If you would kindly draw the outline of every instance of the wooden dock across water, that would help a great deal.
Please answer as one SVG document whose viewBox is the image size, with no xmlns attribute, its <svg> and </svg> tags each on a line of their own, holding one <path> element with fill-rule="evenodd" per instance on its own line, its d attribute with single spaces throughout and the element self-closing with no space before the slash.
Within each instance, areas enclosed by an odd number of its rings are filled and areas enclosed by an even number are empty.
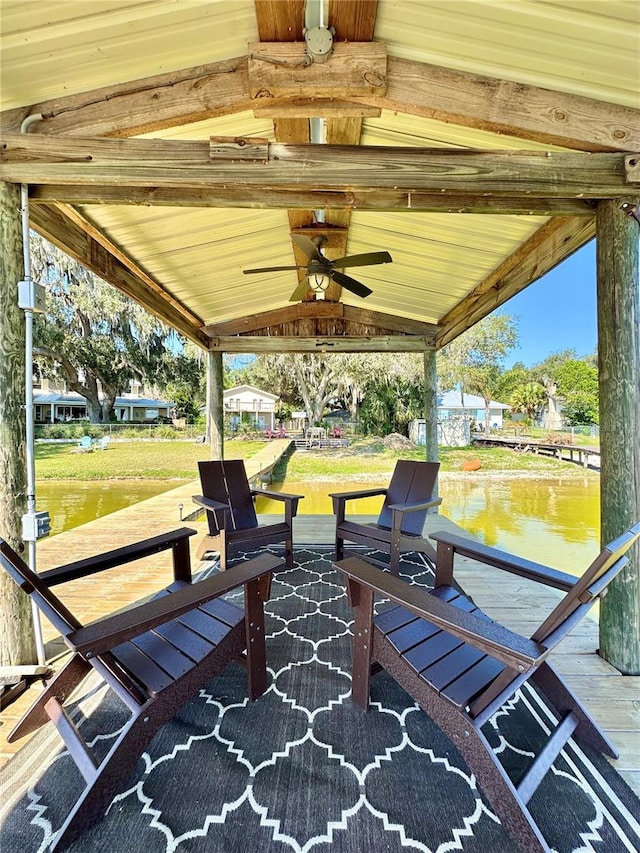
<svg viewBox="0 0 640 853">
<path fill-rule="evenodd" d="M 503 437 L 493 436 L 487 437 L 475 434 L 472 438 L 473 444 L 484 446 L 501 446 L 510 448 L 518 452 L 527 452 L 555 457 L 557 459 L 580 464 L 584 467 L 600 467 L 600 447 L 545 442 L 527 437 Z"/>
<path fill-rule="evenodd" d="M 620 759 L 612 763 L 635 791 L 640 792 L 640 677 L 623 676 L 597 655 L 598 632 L 595 620 L 584 619 L 553 655 L 554 664 L 609 735 L 621 753 Z M 204 520 L 181 522 L 179 505 L 183 503 L 183 516 L 191 505 L 191 495 L 199 491 L 199 480 L 38 543 L 38 569 L 43 570 L 186 525 L 199 531 L 191 540 L 192 556 L 206 525 Z M 457 563 L 456 576 L 467 593 L 491 616 L 519 633 L 530 634 L 556 602 L 559 595 L 558 591 L 534 585 L 519 577 L 489 569 L 465 558 Z M 115 569 L 59 587 L 58 592 L 74 613 L 86 623 L 156 592 L 171 576 L 171 555 L 166 553 L 129 565 L 126 589 L 122 582 L 122 569 Z M 294 521 L 294 546 L 313 545 L 332 545 L 334 538 L 333 515 L 299 515 Z M 34 685 L 0 714 L 0 766 L 24 744 L 6 744 L 6 734 L 37 695 L 38 686 Z M 49 660 L 62 654 L 65 648 L 48 622 L 43 619 L 43 633 Z M 430 515 L 426 523 L 427 532 L 444 529 L 465 533 L 444 515 Z"/>
</svg>

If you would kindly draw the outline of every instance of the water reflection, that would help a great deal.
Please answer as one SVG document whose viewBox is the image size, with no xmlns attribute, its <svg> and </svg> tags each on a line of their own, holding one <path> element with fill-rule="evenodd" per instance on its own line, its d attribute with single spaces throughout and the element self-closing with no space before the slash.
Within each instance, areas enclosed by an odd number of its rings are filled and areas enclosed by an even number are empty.
<svg viewBox="0 0 640 853">
<path fill-rule="evenodd" d="M 39 481 L 36 488 L 38 511 L 49 511 L 51 518 L 51 535 L 71 529 L 87 522 L 135 504 L 175 487 L 175 482 L 159 481 L 141 481 L 122 480 L 93 482 L 81 481 Z"/>
<path fill-rule="evenodd" d="M 440 483 L 440 493 L 443 499 L 441 512 L 485 543 L 564 570 L 581 573 L 599 551 L 599 479 L 591 477 L 559 479 L 539 478 L 471 478 L 449 477 L 443 476 Z M 329 492 L 357 490 L 387 483 L 329 482 L 318 481 L 304 482 L 286 481 L 272 484 L 269 488 L 306 495 L 299 505 L 299 514 L 332 514 Z M 371 498 L 356 502 L 350 509 L 351 513 L 378 514 L 382 498 Z M 259 512 L 280 512 L 279 503 L 260 499 Z"/>
<path fill-rule="evenodd" d="M 590 477 L 563 479 L 452 477 L 444 475 L 440 483 L 442 513 L 485 543 L 564 570 L 580 574 L 599 551 L 599 479 Z M 37 487 L 38 509 L 47 509 L 51 512 L 52 533 L 58 533 L 154 496 L 176 486 L 174 481 L 39 482 Z M 323 481 L 273 483 L 269 488 L 306 495 L 299 505 L 299 514 L 332 514 L 331 492 L 357 490 L 387 485 L 387 479 L 381 482 Z M 378 515 L 382 497 L 354 501 L 348 510 L 354 514 Z M 259 498 L 257 507 L 258 513 L 282 513 L 282 503 Z"/>
</svg>

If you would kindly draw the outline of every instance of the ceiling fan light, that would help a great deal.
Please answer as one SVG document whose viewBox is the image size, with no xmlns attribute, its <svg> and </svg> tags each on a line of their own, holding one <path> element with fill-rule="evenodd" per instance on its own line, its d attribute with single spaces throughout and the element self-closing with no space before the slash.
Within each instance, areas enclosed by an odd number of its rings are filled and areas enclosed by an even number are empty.
<svg viewBox="0 0 640 853">
<path fill-rule="evenodd" d="M 324 298 L 325 292 L 328 288 L 331 280 L 330 276 L 322 272 L 313 272 L 308 275 L 309 285 L 316 295 L 316 298 Z"/>
</svg>

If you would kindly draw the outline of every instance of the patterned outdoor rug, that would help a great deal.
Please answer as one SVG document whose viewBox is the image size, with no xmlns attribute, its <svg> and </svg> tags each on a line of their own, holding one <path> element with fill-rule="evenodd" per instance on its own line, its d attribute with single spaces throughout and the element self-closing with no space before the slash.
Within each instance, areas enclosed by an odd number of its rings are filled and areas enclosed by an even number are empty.
<svg viewBox="0 0 640 853">
<path fill-rule="evenodd" d="M 102 822 L 88 831 L 70 850 L 87 851 L 194 853 L 201 851 L 263 851 L 267 853 L 422 851 L 430 853 L 511 853 L 515 848 L 484 801 L 457 750 L 384 672 L 372 679 L 372 708 L 365 716 L 350 701 L 350 612 L 340 576 L 331 569 L 331 552 L 297 550 L 297 566 L 276 576 L 268 606 L 267 645 L 271 684 L 267 693 L 252 705 L 247 700 L 244 668 L 232 664 L 160 731 Z M 640 849 L 639 802 L 606 761 L 569 743 L 530 804 L 551 848 L 559 853 L 636 851 Z M 46 851 L 79 789 L 78 773 L 50 726 L 39 733 L 0 774 L 1 851 Z M 528 691 L 487 725 L 487 732 L 504 765 L 515 773 L 547 729 L 548 715 L 534 693 Z M 95 752 L 104 753 L 123 716 L 101 685 L 88 691 L 81 704 L 85 730 L 93 735 Z M 402 573 L 409 582 L 429 585 L 432 575 L 418 555 L 403 559 Z"/>
</svg>

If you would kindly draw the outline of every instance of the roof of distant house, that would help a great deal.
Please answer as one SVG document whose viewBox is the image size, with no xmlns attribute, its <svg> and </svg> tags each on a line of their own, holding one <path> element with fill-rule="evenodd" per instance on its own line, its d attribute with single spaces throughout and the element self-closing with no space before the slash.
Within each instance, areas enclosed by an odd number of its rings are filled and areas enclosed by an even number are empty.
<svg viewBox="0 0 640 853">
<path fill-rule="evenodd" d="M 87 401 L 85 397 L 75 392 L 60 393 L 50 392 L 42 392 L 34 391 L 34 403 L 39 405 L 50 404 L 86 405 Z M 173 406 L 174 402 L 155 399 L 138 397 L 136 396 L 119 396 L 115 398 L 114 406 L 128 406 L 133 405 L 137 407 L 153 408 L 162 407 Z"/>
<path fill-rule="evenodd" d="M 246 384 L 235 386 L 235 387 L 224 390 L 223 395 L 224 397 L 228 397 L 242 393 L 246 393 L 249 392 L 275 401 L 279 399 L 278 396 L 271 393 Z"/>
</svg>

